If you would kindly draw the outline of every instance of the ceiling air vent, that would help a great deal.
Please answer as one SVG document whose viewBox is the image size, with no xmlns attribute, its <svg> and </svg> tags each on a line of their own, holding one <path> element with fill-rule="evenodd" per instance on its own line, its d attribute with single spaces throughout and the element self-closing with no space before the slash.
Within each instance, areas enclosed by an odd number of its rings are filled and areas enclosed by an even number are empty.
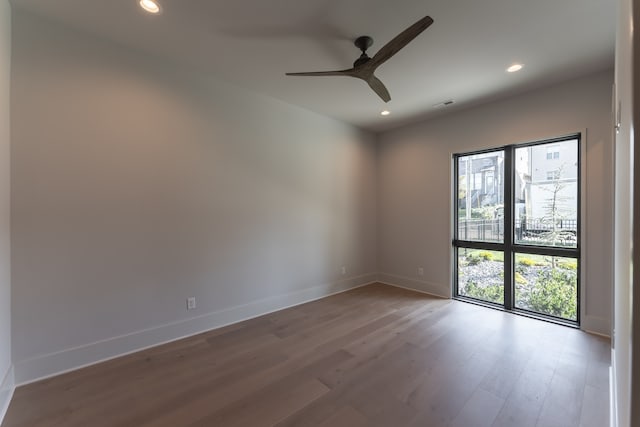
<svg viewBox="0 0 640 427">
<path fill-rule="evenodd" d="M 433 105 L 434 108 L 440 108 L 447 107 L 453 104 L 455 102 L 452 100 L 447 100 L 440 103 L 436 104 Z"/>
</svg>

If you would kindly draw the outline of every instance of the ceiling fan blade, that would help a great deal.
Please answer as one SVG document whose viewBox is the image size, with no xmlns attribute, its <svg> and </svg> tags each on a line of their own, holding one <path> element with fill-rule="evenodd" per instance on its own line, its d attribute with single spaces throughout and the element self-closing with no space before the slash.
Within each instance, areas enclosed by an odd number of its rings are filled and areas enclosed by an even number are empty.
<svg viewBox="0 0 640 427">
<path fill-rule="evenodd" d="M 378 51 L 367 65 L 375 68 L 385 62 L 403 48 L 416 37 L 429 27 L 433 22 L 433 18 L 426 16 L 403 31 L 384 46 Z"/>
<path fill-rule="evenodd" d="M 373 90 L 385 103 L 390 101 L 391 99 L 390 95 L 387 89 L 383 83 L 376 77 L 372 75 L 368 80 L 366 80 L 369 85 Z"/>
<path fill-rule="evenodd" d="M 285 74 L 288 76 L 353 76 L 353 69 L 348 69 L 344 70 L 330 71 L 310 72 L 288 73 Z"/>
</svg>

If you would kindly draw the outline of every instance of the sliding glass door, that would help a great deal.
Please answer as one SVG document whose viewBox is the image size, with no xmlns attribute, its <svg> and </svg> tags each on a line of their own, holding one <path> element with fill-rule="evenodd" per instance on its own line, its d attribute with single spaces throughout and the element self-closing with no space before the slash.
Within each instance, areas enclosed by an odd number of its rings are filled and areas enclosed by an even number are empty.
<svg viewBox="0 0 640 427">
<path fill-rule="evenodd" d="M 578 134 L 567 137 L 527 144 L 509 146 L 493 150 L 455 155 L 455 188 L 454 199 L 456 214 L 454 243 L 455 257 L 455 295 L 460 298 L 503 307 L 507 309 L 570 322 L 579 323 L 580 197 L 580 138 Z"/>
</svg>

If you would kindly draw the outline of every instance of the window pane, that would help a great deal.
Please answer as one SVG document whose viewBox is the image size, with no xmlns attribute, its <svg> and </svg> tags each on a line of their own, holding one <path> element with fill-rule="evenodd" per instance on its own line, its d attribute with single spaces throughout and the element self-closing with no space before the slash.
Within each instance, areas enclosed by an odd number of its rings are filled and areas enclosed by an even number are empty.
<svg viewBox="0 0 640 427">
<path fill-rule="evenodd" d="M 458 239 L 463 240 L 499 242 L 503 242 L 504 226 L 503 212 L 504 190 L 504 151 L 497 151 L 493 152 L 458 157 Z"/>
<path fill-rule="evenodd" d="M 577 278 L 578 264 L 576 258 L 555 257 L 525 254 L 515 254 L 515 272 L 514 276 L 515 292 L 515 307 L 574 321 L 577 320 Z"/>
<path fill-rule="evenodd" d="M 504 303 L 504 252 L 462 248 L 458 248 L 458 295 L 470 297 L 486 301 L 502 304 Z"/>
<path fill-rule="evenodd" d="M 566 247 L 577 247 L 578 189 L 578 140 L 569 140 L 558 143 L 554 142 L 551 149 L 548 143 L 518 148 L 515 151 L 516 174 L 515 179 L 514 236 L 516 243 L 523 244 Z"/>
</svg>

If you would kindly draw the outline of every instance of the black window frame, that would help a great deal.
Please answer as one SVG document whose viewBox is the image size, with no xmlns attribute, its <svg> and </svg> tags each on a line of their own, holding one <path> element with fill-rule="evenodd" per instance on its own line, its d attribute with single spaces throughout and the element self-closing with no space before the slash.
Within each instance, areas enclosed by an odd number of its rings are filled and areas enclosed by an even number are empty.
<svg viewBox="0 0 640 427">
<path fill-rule="evenodd" d="M 456 299 L 539 319 L 574 327 L 579 327 L 581 322 L 581 254 L 582 208 L 581 198 L 583 190 L 582 185 L 582 133 L 575 133 L 555 138 L 512 144 L 494 148 L 454 154 L 453 159 L 454 166 L 453 205 L 454 209 L 453 264 L 453 297 Z M 515 200 L 514 185 L 516 172 L 514 160 L 516 149 L 526 147 L 562 142 L 577 140 L 577 206 L 576 247 L 563 247 L 516 243 L 514 236 L 515 229 L 514 212 Z M 459 239 L 458 195 L 459 191 L 459 158 L 462 157 L 504 151 L 504 195 L 503 210 L 504 226 L 503 243 L 466 240 Z M 515 260 L 516 254 L 529 254 L 575 258 L 577 263 L 576 314 L 576 321 L 516 307 L 514 297 L 514 282 Z M 504 252 L 504 304 L 495 303 L 459 294 L 458 279 L 458 250 L 465 249 L 480 249 Z"/>
</svg>

